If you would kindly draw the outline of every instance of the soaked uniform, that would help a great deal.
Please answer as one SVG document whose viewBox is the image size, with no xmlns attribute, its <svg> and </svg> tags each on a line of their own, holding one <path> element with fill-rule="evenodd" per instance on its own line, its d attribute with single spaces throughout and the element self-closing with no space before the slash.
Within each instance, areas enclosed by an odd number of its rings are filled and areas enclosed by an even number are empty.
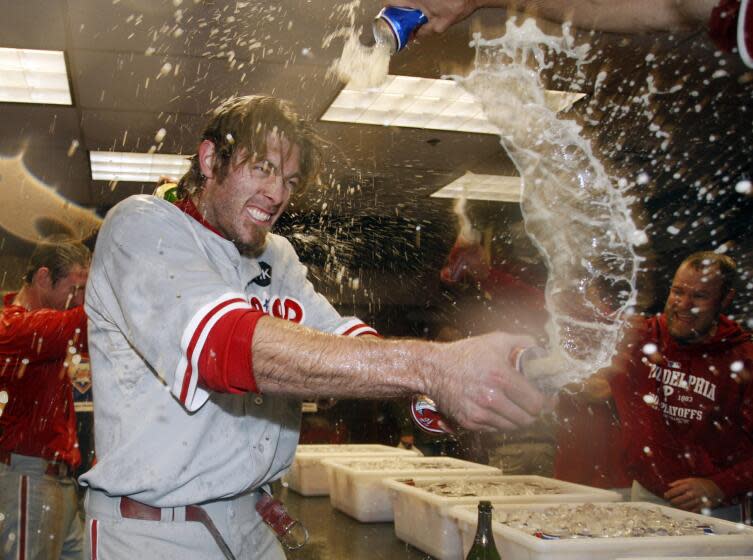
<svg viewBox="0 0 753 560">
<path fill-rule="evenodd" d="M 68 310 L 40 309 L 31 311 L 12 303 L 16 293 L 4 297 L 5 306 L 0 317 L 0 448 L 0 512 L 4 517 L 1 523 L 0 549 L 5 558 L 48 558 L 83 559 L 83 536 L 75 482 L 71 475 L 80 462 L 71 380 L 65 362 L 86 346 L 86 319 L 82 306 Z"/>
<path fill-rule="evenodd" d="M 254 509 L 259 487 L 279 478 L 291 464 L 298 439 L 301 405 L 298 399 L 258 394 L 253 375 L 251 344 L 255 324 L 264 313 L 334 334 L 355 335 L 376 333 L 356 318 L 343 318 L 312 286 L 290 243 L 280 236 L 269 234 L 264 252 L 257 258 L 243 257 L 234 245 L 205 223 L 190 200 L 174 204 L 149 196 L 133 196 L 117 205 L 108 215 L 99 235 L 86 291 L 93 382 L 97 464 L 80 479 L 89 488 L 86 507 L 92 558 L 134 558 L 146 553 L 155 558 L 205 559 L 224 558 L 215 539 L 202 523 L 187 521 L 192 505 L 201 503 L 235 558 L 284 558 L 280 545 Z M 157 511 L 157 523 L 141 514 Z M 123 509 L 136 503 L 136 516 Z"/>
</svg>

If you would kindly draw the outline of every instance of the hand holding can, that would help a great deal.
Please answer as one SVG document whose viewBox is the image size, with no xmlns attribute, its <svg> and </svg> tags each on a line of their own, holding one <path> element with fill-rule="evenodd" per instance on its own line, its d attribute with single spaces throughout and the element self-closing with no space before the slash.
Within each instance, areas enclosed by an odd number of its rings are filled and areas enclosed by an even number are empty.
<svg viewBox="0 0 753 560">
<path fill-rule="evenodd" d="M 511 429 L 531 423 L 543 409 L 546 398 L 523 376 L 527 363 L 547 354 L 543 348 L 531 346 L 528 337 L 513 337 L 500 332 L 489 335 L 452 343 L 456 345 L 474 346 L 496 337 L 503 337 L 506 342 L 515 341 L 521 344 L 511 346 L 506 362 L 498 371 L 474 380 L 466 378 L 469 372 L 457 371 L 453 377 L 461 379 L 460 385 L 455 378 L 445 398 L 451 406 L 454 400 L 463 412 L 452 416 L 460 426 L 478 430 Z M 437 435 L 455 435 L 459 426 L 439 412 L 440 408 L 435 400 L 425 395 L 415 395 L 411 402 L 410 411 L 412 419 L 425 432 Z M 490 357 L 488 354 L 465 362 L 464 367 L 471 370 L 476 363 L 479 371 L 484 370 Z"/>
<path fill-rule="evenodd" d="M 386 45 L 390 50 L 391 55 L 398 52 L 404 48 L 417 29 L 428 21 L 425 15 L 418 9 L 395 7 L 386 7 L 381 10 L 373 22 L 373 32 L 375 41 L 379 45 Z"/>
</svg>

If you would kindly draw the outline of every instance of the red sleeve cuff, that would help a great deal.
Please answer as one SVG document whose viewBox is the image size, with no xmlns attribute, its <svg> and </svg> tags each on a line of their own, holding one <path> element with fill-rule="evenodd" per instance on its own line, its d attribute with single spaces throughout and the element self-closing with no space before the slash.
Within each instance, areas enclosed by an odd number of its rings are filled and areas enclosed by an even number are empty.
<svg viewBox="0 0 753 560">
<path fill-rule="evenodd" d="M 250 392 L 259 392 L 253 372 L 251 346 L 254 331 L 259 319 L 264 316 L 263 312 L 244 309 L 239 309 L 226 313 L 212 328 L 203 347 L 198 364 L 199 384 L 209 390 L 226 393 L 239 394 Z"/>
</svg>

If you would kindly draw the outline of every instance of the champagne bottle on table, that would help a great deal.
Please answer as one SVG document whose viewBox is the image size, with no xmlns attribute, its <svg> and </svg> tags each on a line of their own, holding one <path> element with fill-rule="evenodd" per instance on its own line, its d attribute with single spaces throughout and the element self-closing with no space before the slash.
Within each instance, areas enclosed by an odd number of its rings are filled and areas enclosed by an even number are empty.
<svg viewBox="0 0 753 560">
<path fill-rule="evenodd" d="M 497 550 L 494 540 L 492 530 L 492 513 L 493 509 L 490 501 L 480 501 L 478 505 L 478 515 L 477 530 L 473 544 L 465 560 L 500 560 L 500 555 Z"/>
</svg>

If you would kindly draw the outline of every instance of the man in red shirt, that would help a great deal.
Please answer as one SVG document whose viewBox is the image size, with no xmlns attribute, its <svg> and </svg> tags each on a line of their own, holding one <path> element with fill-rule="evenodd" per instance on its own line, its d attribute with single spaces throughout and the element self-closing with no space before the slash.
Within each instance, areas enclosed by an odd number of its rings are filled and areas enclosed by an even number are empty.
<svg viewBox="0 0 753 560">
<path fill-rule="evenodd" d="M 740 519 L 739 503 L 744 495 L 753 490 L 753 343 L 750 333 L 721 313 L 735 297 L 732 285 L 736 272 L 736 262 L 728 256 L 711 252 L 700 252 L 687 257 L 676 271 L 663 313 L 648 319 L 635 318 L 611 365 L 585 381 L 583 391 L 589 402 L 610 402 L 616 411 L 620 423 L 610 423 L 611 440 L 601 451 L 603 464 L 615 467 L 623 463 L 627 475 L 633 480 L 631 497 L 632 501 L 649 501 L 736 521 Z M 575 465 L 564 465 L 572 471 Z"/>
<path fill-rule="evenodd" d="M 20 292 L 6 294 L 0 322 L 0 407 L 4 404 L 0 417 L 0 511 L 4 516 L 0 545 L 6 558 L 83 558 L 83 535 L 73 472 L 80 462 L 71 380 L 67 370 L 79 360 L 77 353 L 86 349 L 86 318 L 82 306 L 91 253 L 83 244 L 61 240 L 40 243 L 34 252 Z"/>
<path fill-rule="evenodd" d="M 613 370 L 620 371 L 609 378 L 609 385 L 621 422 L 622 438 L 628 470 L 633 476 L 633 500 L 667 502 L 674 507 L 737 520 L 739 511 L 736 505 L 753 486 L 753 343 L 750 334 L 722 313 L 734 296 L 732 285 L 737 265 L 729 256 L 703 251 L 687 257 L 676 271 L 663 313 L 649 319 L 633 329 L 625 346 L 615 359 Z"/>
</svg>

